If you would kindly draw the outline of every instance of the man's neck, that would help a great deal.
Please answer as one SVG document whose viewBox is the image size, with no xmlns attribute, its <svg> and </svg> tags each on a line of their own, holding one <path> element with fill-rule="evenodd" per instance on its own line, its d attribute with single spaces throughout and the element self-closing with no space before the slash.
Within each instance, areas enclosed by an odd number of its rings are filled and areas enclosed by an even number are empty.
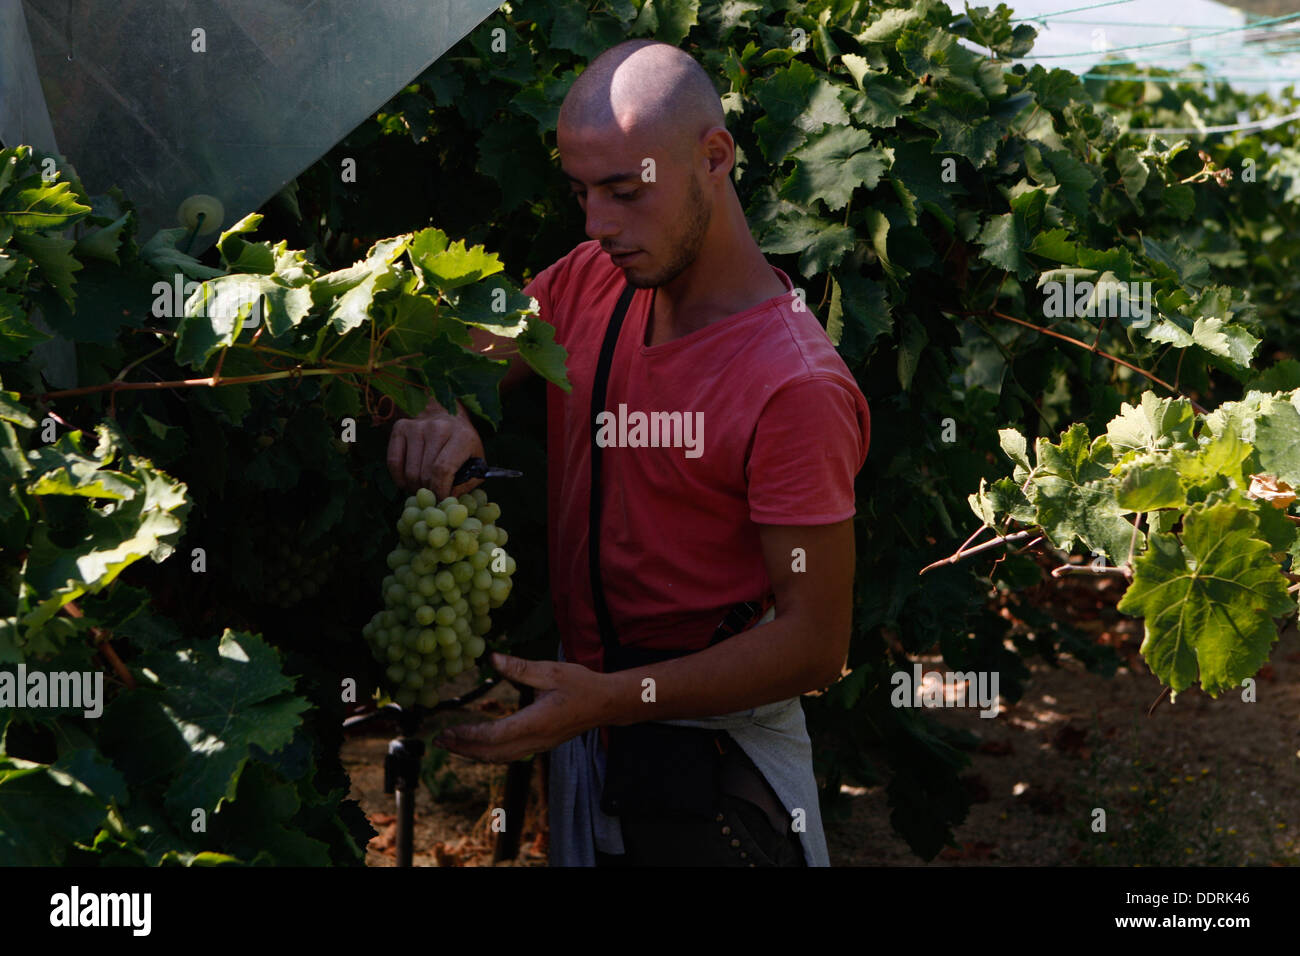
<svg viewBox="0 0 1300 956">
<path fill-rule="evenodd" d="M 750 238 L 749 253 L 741 264 L 730 254 L 709 256 L 704 253 L 686 270 L 673 281 L 656 289 L 646 343 L 653 346 L 688 335 L 713 323 L 744 312 L 787 291 L 787 290 Z"/>
</svg>

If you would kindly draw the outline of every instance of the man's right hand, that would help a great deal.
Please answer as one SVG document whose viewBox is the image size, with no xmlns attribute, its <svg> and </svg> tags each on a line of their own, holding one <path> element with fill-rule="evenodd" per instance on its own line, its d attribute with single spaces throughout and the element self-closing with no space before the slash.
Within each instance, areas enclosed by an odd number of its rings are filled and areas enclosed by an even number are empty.
<svg viewBox="0 0 1300 956">
<path fill-rule="evenodd" d="M 483 479 L 472 479 L 452 488 L 454 473 L 471 457 L 485 458 L 482 442 L 464 407 L 458 403 L 458 414 L 452 415 L 435 402 L 431 402 L 430 407 L 418 417 L 400 419 L 394 423 L 388 447 L 387 461 L 390 474 L 398 487 L 413 492 L 421 487 L 429 488 L 440 498 L 460 495 L 480 485 Z"/>
</svg>

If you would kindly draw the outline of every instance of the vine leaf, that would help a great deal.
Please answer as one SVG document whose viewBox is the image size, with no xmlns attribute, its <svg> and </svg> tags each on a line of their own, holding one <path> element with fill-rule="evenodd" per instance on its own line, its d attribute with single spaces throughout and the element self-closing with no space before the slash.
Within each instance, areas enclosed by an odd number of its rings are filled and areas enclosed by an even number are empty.
<svg viewBox="0 0 1300 956">
<path fill-rule="evenodd" d="M 173 823 L 188 828 L 195 807 L 215 814 L 223 802 L 235 799 L 240 776 L 257 747 L 271 755 L 288 745 L 310 704 L 301 696 L 291 696 L 294 680 L 282 674 L 278 652 L 256 635 L 226 629 L 220 638 L 212 638 L 173 652 L 161 651 L 140 659 L 140 670 L 153 684 L 116 699 L 105 714 L 103 734 L 108 738 L 131 743 L 122 749 L 122 768 L 137 787 L 148 782 L 166 784 L 165 803 Z"/>
<path fill-rule="evenodd" d="M 1172 534 L 1152 533 L 1149 549 L 1136 560 L 1133 582 L 1118 605 L 1120 612 L 1145 618 L 1145 637 L 1140 650 L 1153 672 L 1176 693 L 1198 681 L 1211 697 L 1238 686 L 1266 663 L 1269 649 L 1278 636 L 1272 617 L 1296 613 L 1295 603 L 1287 596 L 1286 579 L 1270 555 L 1270 544 L 1256 537 L 1258 517 L 1250 511 L 1228 504 L 1195 507 L 1185 517 L 1181 542 Z"/>
<path fill-rule="evenodd" d="M 1122 517 L 1123 512 L 1116 499 L 1114 486 L 1105 481 L 1110 477 L 1108 468 L 1102 463 L 1111 453 L 1105 436 L 1099 436 L 1090 446 L 1086 426 L 1078 422 L 1062 435 L 1060 445 L 1052 445 L 1046 438 L 1038 438 L 1036 445 L 1037 467 L 1029 496 L 1037 510 L 1036 522 L 1057 548 L 1068 549 L 1077 536 L 1091 551 L 1104 553 L 1116 566 L 1126 561 L 1134 533 L 1133 526 Z M 1138 531 L 1136 547 L 1141 548 L 1143 535 Z"/>
</svg>

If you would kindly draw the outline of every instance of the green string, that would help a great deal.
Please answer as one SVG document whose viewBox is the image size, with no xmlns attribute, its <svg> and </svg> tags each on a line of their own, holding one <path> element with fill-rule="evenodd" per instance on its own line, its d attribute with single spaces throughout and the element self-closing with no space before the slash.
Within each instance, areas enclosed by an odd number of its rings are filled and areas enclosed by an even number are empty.
<svg viewBox="0 0 1300 956">
<path fill-rule="evenodd" d="M 1132 2 L 1132 0 L 1104 0 L 1104 2 L 1095 3 L 1086 6 L 1032 16 L 1014 18 L 1007 22 L 1036 22 L 1045 20 L 1049 18 L 1076 12 L 1081 12 L 1093 9 Z"/>
<path fill-rule="evenodd" d="M 1159 41 L 1113 48 L 1103 51 L 1084 51 L 1072 53 L 1048 54 L 1015 58 L 1024 61 L 1035 61 L 1043 59 L 1088 56 L 1095 56 L 1099 53 L 1108 53 L 1148 49 L 1156 47 L 1187 43 L 1191 38 L 1184 37 L 1171 40 Z M 1250 30 L 1275 23 L 1292 21 L 1300 19 L 1300 12 L 1259 21 L 1243 26 L 1228 28 L 1208 33 L 1201 34 L 1194 38 L 1198 40 L 1207 38 Z"/>
</svg>

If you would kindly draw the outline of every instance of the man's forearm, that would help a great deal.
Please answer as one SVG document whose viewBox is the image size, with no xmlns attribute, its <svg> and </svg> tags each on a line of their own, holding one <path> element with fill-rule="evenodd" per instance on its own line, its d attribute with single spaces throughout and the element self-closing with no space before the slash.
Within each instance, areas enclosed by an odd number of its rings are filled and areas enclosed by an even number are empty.
<svg viewBox="0 0 1300 956">
<path fill-rule="evenodd" d="M 608 725 L 620 725 L 652 720 L 690 719 L 741 711 L 799 695 L 828 684 L 824 655 L 813 652 L 828 635 L 808 633 L 808 626 L 791 615 L 741 633 L 704 650 L 667 662 L 611 673 Z M 652 679 L 654 692 L 651 696 L 645 679 Z"/>
</svg>

